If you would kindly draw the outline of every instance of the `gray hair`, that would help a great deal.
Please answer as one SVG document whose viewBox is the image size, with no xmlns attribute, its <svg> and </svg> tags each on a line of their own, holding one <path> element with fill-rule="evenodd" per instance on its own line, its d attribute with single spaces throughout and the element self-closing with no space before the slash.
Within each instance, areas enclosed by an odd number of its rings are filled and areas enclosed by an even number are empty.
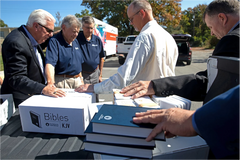
<svg viewBox="0 0 240 160">
<path fill-rule="evenodd" d="M 203 15 L 203 20 L 205 23 L 205 19 L 206 13 L 209 17 L 210 16 L 216 15 L 220 13 L 229 14 L 239 15 L 239 1 L 237 0 L 215 0 L 213 1 L 209 4 L 205 10 L 204 14 Z"/>
<path fill-rule="evenodd" d="M 93 18 L 94 17 L 89 16 L 86 16 L 82 17 L 82 24 L 93 24 L 91 23 L 95 24 L 95 22 Z"/>
<path fill-rule="evenodd" d="M 132 3 L 128 6 L 132 5 L 133 6 L 133 10 L 136 11 L 141 9 L 146 10 L 152 11 L 152 8 L 149 2 L 145 0 L 136 0 L 132 1 Z"/>
<path fill-rule="evenodd" d="M 61 27 L 64 25 L 68 28 L 72 26 L 76 26 L 77 28 L 81 28 L 82 24 L 81 23 L 75 15 L 69 15 L 65 17 L 64 18 L 62 22 Z"/>
<path fill-rule="evenodd" d="M 47 23 L 47 21 L 53 21 L 54 24 L 56 20 L 55 19 L 50 13 L 46 11 L 41 9 L 36 9 L 38 10 L 35 10 L 31 13 L 29 17 L 26 25 L 30 27 L 32 27 L 34 22 L 41 23 L 39 24 L 46 25 Z"/>
</svg>

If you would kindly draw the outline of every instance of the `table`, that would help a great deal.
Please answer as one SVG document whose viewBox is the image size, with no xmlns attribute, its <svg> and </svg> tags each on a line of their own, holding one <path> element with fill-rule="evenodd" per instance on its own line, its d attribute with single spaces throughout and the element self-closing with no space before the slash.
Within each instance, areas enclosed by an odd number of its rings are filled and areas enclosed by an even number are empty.
<svg viewBox="0 0 240 160">
<path fill-rule="evenodd" d="M 0 149 L 1 155 L 0 159 L 94 159 L 93 154 L 84 150 L 84 143 L 83 143 L 85 136 L 64 135 L 56 134 L 35 133 L 31 132 L 23 132 L 22 129 L 18 108 L 6 125 L 2 128 L 0 139 Z"/>
</svg>

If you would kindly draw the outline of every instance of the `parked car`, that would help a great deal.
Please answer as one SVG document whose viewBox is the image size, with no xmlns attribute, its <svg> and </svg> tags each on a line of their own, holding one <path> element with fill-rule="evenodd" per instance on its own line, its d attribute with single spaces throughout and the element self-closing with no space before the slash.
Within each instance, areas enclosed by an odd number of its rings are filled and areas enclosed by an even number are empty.
<svg viewBox="0 0 240 160">
<path fill-rule="evenodd" d="M 118 44 L 117 42 L 117 52 L 118 60 L 120 65 L 124 64 L 126 58 L 129 50 L 130 50 L 131 46 L 134 42 L 137 36 L 138 35 L 129 35 L 131 36 L 127 36 L 124 41 L 123 40 L 121 44 L 120 41 L 124 39 L 122 37 L 118 37 L 121 39 L 117 40 L 120 42 Z"/>
<path fill-rule="evenodd" d="M 176 34 L 172 35 L 176 42 L 178 47 L 179 54 L 178 59 L 177 61 L 180 62 L 186 62 L 188 66 L 189 64 L 190 66 L 192 59 L 192 52 L 189 41 L 191 37 L 191 35 L 187 34 Z"/>
</svg>

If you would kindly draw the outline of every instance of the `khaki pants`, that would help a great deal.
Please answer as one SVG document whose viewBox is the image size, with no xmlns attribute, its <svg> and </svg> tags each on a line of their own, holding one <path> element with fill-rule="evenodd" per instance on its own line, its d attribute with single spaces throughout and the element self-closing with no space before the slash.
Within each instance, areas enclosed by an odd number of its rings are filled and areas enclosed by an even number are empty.
<svg viewBox="0 0 240 160">
<path fill-rule="evenodd" d="M 80 77 L 75 78 L 71 78 L 59 76 L 56 75 L 55 78 L 55 86 L 58 88 L 73 89 L 77 88 L 78 87 L 83 84 Z"/>
<path fill-rule="evenodd" d="M 88 73 L 82 72 L 82 75 L 84 79 L 84 83 L 87 84 L 95 84 L 99 83 L 99 79 L 100 71 L 98 68 L 96 71 L 92 73 Z M 99 102 L 99 96 L 100 95 L 96 94 L 96 102 Z"/>
</svg>

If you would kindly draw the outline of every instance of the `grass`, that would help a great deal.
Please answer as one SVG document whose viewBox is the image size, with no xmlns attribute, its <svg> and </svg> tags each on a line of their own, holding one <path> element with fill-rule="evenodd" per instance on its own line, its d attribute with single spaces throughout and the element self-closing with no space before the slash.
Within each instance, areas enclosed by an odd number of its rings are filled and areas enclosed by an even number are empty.
<svg viewBox="0 0 240 160">
<path fill-rule="evenodd" d="M 4 70 L 2 57 L 2 53 L 0 51 L 0 71 L 3 71 Z"/>
</svg>

